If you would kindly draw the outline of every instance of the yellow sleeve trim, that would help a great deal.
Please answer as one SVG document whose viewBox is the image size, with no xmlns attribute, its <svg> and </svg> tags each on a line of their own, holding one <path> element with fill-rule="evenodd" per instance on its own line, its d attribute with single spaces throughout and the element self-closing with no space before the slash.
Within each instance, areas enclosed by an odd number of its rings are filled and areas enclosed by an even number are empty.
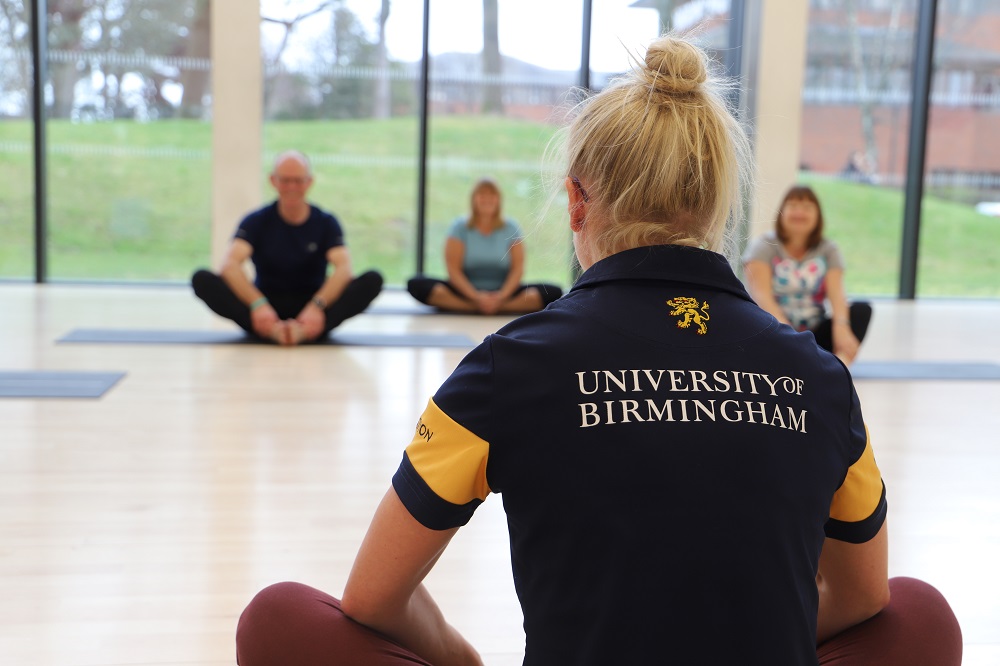
<svg viewBox="0 0 1000 666">
<path fill-rule="evenodd" d="M 851 466 L 843 483 L 834 496 L 829 517 L 844 522 L 859 522 L 869 518 L 879 505 L 882 493 L 882 484 L 880 471 L 877 466 L 870 440 L 870 436 L 866 426 L 866 447 L 861 457 Z"/>
<path fill-rule="evenodd" d="M 413 440 L 406 449 L 410 463 L 418 474 L 438 497 L 454 504 L 463 505 L 475 499 L 485 500 L 491 491 L 487 483 L 486 474 L 489 450 L 489 443 L 463 427 L 442 411 L 431 399 L 417 424 Z"/>
</svg>

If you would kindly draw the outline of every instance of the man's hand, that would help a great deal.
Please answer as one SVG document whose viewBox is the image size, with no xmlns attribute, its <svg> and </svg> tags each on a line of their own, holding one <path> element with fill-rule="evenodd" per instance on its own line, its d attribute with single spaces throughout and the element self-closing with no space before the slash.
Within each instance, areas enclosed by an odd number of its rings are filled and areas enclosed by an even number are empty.
<svg viewBox="0 0 1000 666">
<path fill-rule="evenodd" d="M 326 319 L 325 312 L 318 307 L 315 303 L 311 302 L 304 307 L 295 320 L 301 327 L 304 338 L 311 341 L 317 339 L 322 333 L 326 324 Z"/>
<path fill-rule="evenodd" d="M 272 338 L 274 326 L 280 322 L 279 318 L 275 310 L 270 304 L 265 303 L 251 311 L 251 320 L 254 332 L 259 336 L 263 338 Z"/>
</svg>

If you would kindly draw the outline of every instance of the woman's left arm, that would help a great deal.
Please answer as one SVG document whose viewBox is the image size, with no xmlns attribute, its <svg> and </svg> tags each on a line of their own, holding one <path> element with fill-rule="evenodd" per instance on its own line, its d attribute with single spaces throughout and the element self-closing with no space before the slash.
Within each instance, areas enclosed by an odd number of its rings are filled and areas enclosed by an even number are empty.
<svg viewBox="0 0 1000 666">
<path fill-rule="evenodd" d="M 523 276 L 525 257 L 525 250 L 522 242 L 519 238 L 509 247 L 510 265 L 506 278 L 497 293 L 501 301 L 507 300 L 518 288 L 521 284 Z"/>
<path fill-rule="evenodd" d="M 437 666 L 483 666 L 480 656 L 458 631 L 446 622 L 439 608 L 421 582 L 440 556 L 458 528 L 440 531 L 426 528 L 411 515 L 397 495 L 395 489 L 390 488 L 377 509 L 349 576 L 342 600 L 342 609 L 347 616 L 384 634 Z"/>
<path fill-rule="evenodd" d="M 844 272 L 842 268 L 833 268 L 828 271 L 826 277 L 826 284 L 827 296 L 830 301 L 832 313 L 832 327 L 833 351 L 846 364 L 850 364 L 857 355 L 860 344 L 853 332 L 850 323 L 850 313 L 843 280 Z"/>
</svg>

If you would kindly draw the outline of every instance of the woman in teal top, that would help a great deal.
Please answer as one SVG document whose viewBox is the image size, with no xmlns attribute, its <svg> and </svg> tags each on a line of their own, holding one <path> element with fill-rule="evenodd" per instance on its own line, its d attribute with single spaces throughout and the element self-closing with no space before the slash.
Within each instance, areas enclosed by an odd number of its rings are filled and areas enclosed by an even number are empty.
<svg viewBox="0 0 1000 666">
<path fill-rule="evenodd" d="M 410 279 L 407 286 L 410 294 L 419 301 L 443 310 L 484 314 L 521 313 L 540 310 L 563 294 L 561 288 L 550 284 L 522 284 L 524 253 L 521 230 L 515 221 L 501 217 L 501 192 L 493 180 L 483 179 L 474 186 L 471 197 L 471 215 L 467 218 L 460 218 L 452 224 L 445 246 L 445 261 L 448 274 L 447 281 L 421 276 Z"/>
</svg>

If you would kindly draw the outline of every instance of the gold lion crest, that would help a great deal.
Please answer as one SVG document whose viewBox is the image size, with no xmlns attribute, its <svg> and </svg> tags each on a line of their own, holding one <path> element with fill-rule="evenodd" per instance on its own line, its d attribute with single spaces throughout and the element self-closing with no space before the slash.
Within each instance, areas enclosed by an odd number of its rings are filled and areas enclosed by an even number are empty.
<svg viewBox="0 0 1000 666">
<path fill-rule="evenodd" d="M 710 318 L 707 311 L 709 307 L 708 301 L 702 302 L 700 306 L 697 299 L 688 297 L 678 297 L 666 301 L 666 304 L 674 308 L 669 312 L 670 316 L 674 316 L 683 317 L 677 323 L 677 328 L 690 328 L 693 322 L 697 327 L 697 334 L 702 335 L 707 334 L 707 327 L 706 323 Z"/>
</svg>

